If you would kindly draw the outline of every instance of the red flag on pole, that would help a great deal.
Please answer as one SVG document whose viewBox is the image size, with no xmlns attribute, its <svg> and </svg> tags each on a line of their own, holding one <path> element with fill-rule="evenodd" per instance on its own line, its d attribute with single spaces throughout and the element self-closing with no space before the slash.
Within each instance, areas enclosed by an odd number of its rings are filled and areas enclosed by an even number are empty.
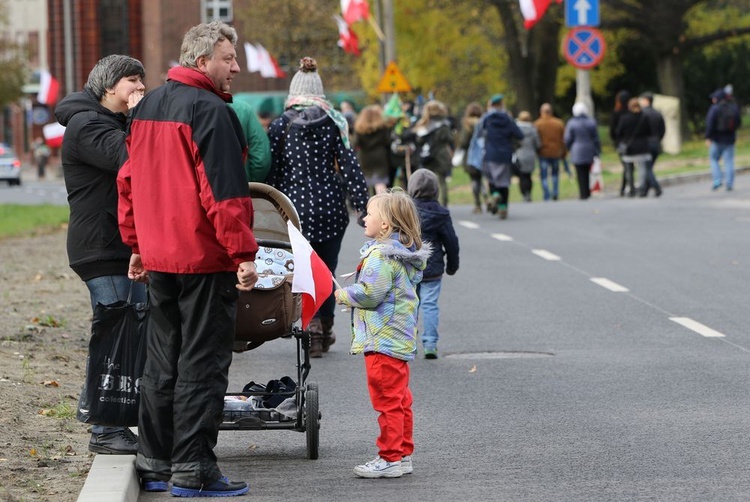
<svg viewBox="0 0 750 502">
<path fill-rule="evenodd" d="M 333 277 L 329 269 L 313 249 L 303 235 L 292 223 L 288 221 L 288 232 L 292 249 L 294 264 L 294 272 L 292 284 L 292 293 L 302 293 L 302 328 L 306 329 L 315 313 L 331 294 L 333 290 Z"/>
<path fill-rule="evenodd" d="M 522 15 L 524 19 L 524 27 L 528 30 L 532 28 L 543 16 L 552 2 L 560 3 L 564 0 L 520 0 L 520 6 Z"/>
<path fill-rule="evenodd" d="M 337 15 L 332 16 L 338 25 L 339 35 L 339 39 L 338 44 L 345 52 L 353 54 L 357 56 L 361 55 L 359 48 L 359 43 L 356 35 L 350 28 L 344 19 Z"/>
<path fill-rule="evenodd" d="M 370 19 L 370 14 L 369 5 L 366 0 L 341 0 L 341 5 L 342 15 L 346 23 L 350 25 L 362 19 Z"/>
</svg>

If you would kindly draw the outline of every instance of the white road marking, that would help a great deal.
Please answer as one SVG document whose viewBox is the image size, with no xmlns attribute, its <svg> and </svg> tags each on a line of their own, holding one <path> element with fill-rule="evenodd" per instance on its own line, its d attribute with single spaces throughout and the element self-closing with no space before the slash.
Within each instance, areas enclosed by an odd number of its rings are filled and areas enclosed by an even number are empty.
<svg viewBox="0 0 750 502">
<path fill-rule="evenodd" d="M 462 220 L 458 222 L 463 227 L 471 229 L 475 229 L 479 228 L 479 224 L 478 224 L 474 222 L 463 220 Z"/>
<path fill-rule="evenodd" d="M 590 278 L 590 280 L 596 284 L 605 288 L 613 292 L 628 292 L 629 289 L 614 282 L 608 279 L 604 278 Z"/>
<path fill-rule="evenodd" d="M 538 256 L 546 260 L 551 261 L 558 261 L 562 259 L 558 256 L 548 251 L 540 249 L 535 249 L 531 252 Z"/>
<path fill-rule="evenodd" d="M 496 234 L 491 234 L 491 237 L 497 240 L 502 241 L 513 241 L 513 237 L 504 234 L 494 233 Z"/>
<path fill-rule="evenodd" d="M 725 337 L 725 335 L 710 328 L 698 322 L 686 317 L 669 317 L 670 320 L 679 324 L 705 337 L 716 337 L 721 338 Z"/>
</svg>

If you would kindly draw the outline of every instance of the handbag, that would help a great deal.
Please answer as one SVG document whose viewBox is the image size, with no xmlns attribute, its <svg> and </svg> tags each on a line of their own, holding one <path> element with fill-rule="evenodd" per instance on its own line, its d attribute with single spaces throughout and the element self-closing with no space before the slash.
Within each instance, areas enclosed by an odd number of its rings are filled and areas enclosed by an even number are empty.
<svg viewBox="0 0 750 502">
<path fill-rule="evenodd" d="M 94 311 L 86 370 L 86 376 L 79 399 L 77 417 L 80 422 L 106 426 L 134 426 L 138 424 L 138 412 L 140 400 L 140 380 L 143 373 L 146 357 L 147 337 L 146 333 L 149 315 L 149 303 L 131 303 L 132 286 L 127 300 L 106 305 L 97 304 Z"/>
<path fill-rule="evenodd" d="M 466 150 L 462 148 L 457 148 L 454 153 L 452 159 L 452 165 L 456 167 L 463 166 L 466 154 Z"/>
</svg>

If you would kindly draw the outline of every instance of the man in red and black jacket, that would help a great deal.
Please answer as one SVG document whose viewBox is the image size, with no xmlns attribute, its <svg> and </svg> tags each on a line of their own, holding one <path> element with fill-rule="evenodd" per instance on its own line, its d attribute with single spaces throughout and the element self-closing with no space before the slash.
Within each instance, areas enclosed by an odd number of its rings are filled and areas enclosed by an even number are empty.
<svg viewBox="0 0 750 502">
<path fill-rule="evenodd" d="M 240 123 L 226 103 L 232 99 L 228 93 L 234 75 L 239 72 L 235 50 L 236 30 L 219 21 L 193 27 L 184 36 L 179 65 L 169 70 L 166 84 L 147 94 L 132 112 L 127 144 L 127 157 L 118 175 L 120 233 L 133 252 L 129 272 L 131 279 L 149 282 L 150 319 L 147 360 L 140 387 L 139 445 L 136 466 L 146 491 L 166 491 L 171 478 L 174 496 L 233 496 L 248 492 L 246 482 L 229 482 L 220 472 L 213 452 L 221 422 L 235 327 L 235 307 L 239 289 L 250 290 L 257 279 L 254 261 L 258 247 L 252 231 L 252 205 L 243 165 L 247 147 Z"/>
</svg>

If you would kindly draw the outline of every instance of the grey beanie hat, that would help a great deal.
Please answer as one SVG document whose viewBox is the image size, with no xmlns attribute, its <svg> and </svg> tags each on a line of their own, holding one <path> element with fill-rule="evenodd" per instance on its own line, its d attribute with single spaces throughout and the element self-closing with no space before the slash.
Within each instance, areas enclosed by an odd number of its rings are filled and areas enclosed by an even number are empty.
<svg viewBox="0 0 750 502">
<path fill-rule="evenodd" d="M 299 63 L 299 69 L 290 82 L 289 97 L 300 96 L 325 97 L 322 81 L 317 71 L 317 64 L 316 60 L 310 57 L 303 57 Z"/>
<path fill-rule="evenodd" d="M 407 186 L 407 191 L 410 196 L 415 199 L 421 199 L 436 200 L 439 192 L 439 185 L 437 175 L 428 169 L 421 168 L 415 171 L 409 178 Z"/>
</svg>

